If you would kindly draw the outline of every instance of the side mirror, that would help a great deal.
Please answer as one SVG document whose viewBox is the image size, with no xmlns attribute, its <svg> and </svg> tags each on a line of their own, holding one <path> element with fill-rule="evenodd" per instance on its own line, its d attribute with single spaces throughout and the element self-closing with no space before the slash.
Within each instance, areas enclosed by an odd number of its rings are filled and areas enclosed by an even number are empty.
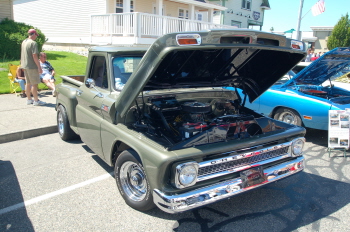
<svg viewBox="0 0 350 232">
<path fill-rule="evenodd" d="M 90 89 L 94 89 L 98 92 L 96 96 L 100 97 L 98 98 L 102 98 L 105 96 L 95 87 L 96 85 L 94 79 L 90 78 L 88 78 L 85 83 L 86 86 Z"/>
<path fill-rule="evenodd" d="M 91 89 L 91 88 L 95 88 L 96 85 L 94 79 L 90 78 L 88 78 L 85 83 L 86 86 Z"/>
</svg>

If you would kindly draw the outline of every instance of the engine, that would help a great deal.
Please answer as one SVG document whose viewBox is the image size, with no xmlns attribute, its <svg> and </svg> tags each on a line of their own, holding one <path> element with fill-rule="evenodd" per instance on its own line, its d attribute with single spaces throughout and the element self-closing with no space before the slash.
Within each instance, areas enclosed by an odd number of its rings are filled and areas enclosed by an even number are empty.
<svg viewBox="0 0 350 232">
<path fill-rule="evenodd" d="M 229 100 L 214 100 L 209 103 L 207 102 L 190 101 L 178 102 L 174 95 L 149 98 L 142 116 L 135 110 L 134 114 L 138 119 L 134 125 L 137 130 L 144 130 L 148 135 L 164 138 L 173 145 L 176 144 L 181 147 L 186 147 L 196 145 L 236 139 L 248 138 L 254 135 L 261 133 L 261 128 L 256 121 L 253 115 L 240 112 L 240 105 Z"/>
</svg>

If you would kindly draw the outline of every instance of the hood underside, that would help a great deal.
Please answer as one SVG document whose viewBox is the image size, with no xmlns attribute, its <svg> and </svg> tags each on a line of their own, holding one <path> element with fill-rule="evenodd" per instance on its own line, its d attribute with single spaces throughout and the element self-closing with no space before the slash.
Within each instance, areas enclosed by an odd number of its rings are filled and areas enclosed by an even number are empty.
<svg viewBox="0 0 350 232">
<path fill-rule="evenodd" d="M 325 54 L 321 57 L 314 61 L 297 74 L 293 79 L 286 83 L 286 85 L 320 85 L 329 79 L 331 81 L 345 74 L 350 72 L 350 48 L 337 48 Z"/>
<path fill-rule="evenodd" d="M 161 63 L 144 88 L 146 90 L 184 88 L 209 87 L 221 87 L 230 86 L 239 88 L 248 94 L 250 101 L 254 100 L 264 92 L 297 63 L 303 58 L 303 54 L 272 50 L 264 50 L 257 48 L 232 48 L 230 49 L 187 50 L 178 50 L 170 52 Z"/>
<path fill-rule="evenodd" d="M 117 109 L 123 116 L 141 91 L 162 90 L 166 91 L 176 89 L 210 87 L 233 87 L 242 89 L 252 102 L 270 87 L 305 57 L 304 43 L 300 42 L 296 49 L 294 41 L 283 36 L 252 30 L 235 30 L 215 30 L 196 32 L 166 34 L 160 38 L 150 47 L 129 79 L 124 88 L 119 99 L 120 103 Z M 185 37 L 196 38 L 196 44 L 179 44 L 179 39 Z"/>
</svg>

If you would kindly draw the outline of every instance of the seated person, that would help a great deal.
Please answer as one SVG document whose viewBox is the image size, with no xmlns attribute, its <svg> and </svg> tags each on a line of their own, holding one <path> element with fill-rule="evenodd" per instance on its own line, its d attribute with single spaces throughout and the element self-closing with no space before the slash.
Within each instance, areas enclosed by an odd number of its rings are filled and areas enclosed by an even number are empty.
<svg viewBox="0 0 350 232">
<path fill-rule="evenodd" d="M 55 80 L 54 75 L 55 75 L 55 71 L 51 64 L 45 59 L 47 58 L 46 53 L 42 52 L 40 52 L 39 59 L 42 70 L 42 74 L 40 76 L 42 82 L 46 84 L 48 88 L 52 90 L 52 93 L 55 98 L 56 94 L 55 89 L 55 83 L 54 85 Z"/>
<path fill-rule="evenodd" d="M 27 97 L 25 91 L 25 85 L 26 83 L 23 69 L 19 66 L 18 66 L 16 74 L 15 82 L 19 83 L 20 86 L 22 90 L 22 93 L 19 95 L 23 98 L 26 98 Z"/>
</svg>

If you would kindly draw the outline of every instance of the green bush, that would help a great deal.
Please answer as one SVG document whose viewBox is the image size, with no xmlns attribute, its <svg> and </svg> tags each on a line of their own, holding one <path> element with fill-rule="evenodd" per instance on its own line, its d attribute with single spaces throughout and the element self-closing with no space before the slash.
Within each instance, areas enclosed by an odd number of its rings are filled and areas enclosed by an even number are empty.
<svg viewBox="0 0 350 232">
<path fill-rule="evenodd" d="M 44 34 L 38 29 L 33 27 L 33 26 L 22 23 L 14 22 L 13 20 L 5 19 L 0 22 L 0 59 L 4 60 L 11 59 L 20 59 L 21 49 L 21 45 L 22 41 L 28 37 L 28 30 L 32 28 L 36 30 L 39 35 L 36 40 L 38 45 L 39 53 L 42 49 L 42 45 L 46 42 L 46 38 Z"/>
</svg>

